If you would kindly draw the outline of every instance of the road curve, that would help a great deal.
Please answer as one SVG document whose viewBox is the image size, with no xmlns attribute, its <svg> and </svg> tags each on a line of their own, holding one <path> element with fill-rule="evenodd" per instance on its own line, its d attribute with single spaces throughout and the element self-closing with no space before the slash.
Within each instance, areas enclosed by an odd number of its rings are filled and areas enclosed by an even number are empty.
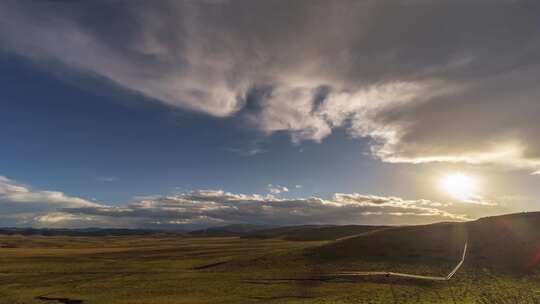
<svg viewBox="0 0 540 304">
<path fill-rule="evenodd" d="M 467 248 L 468 244 L 465 242 L 461 259 L 457 264 L 447 276 L 430 276 L 411 274 L 395 272 L 377 271 L 369 271 L 361 272 L 359 271 L 341 272 L 325 275 L 328 276 L 380 276 L 393 277 L 413 279 L 421 280 L 438 281 L 449 281 L 455 274 L 460 268 L 463 264 L 467 253 Z"/>
</svg>

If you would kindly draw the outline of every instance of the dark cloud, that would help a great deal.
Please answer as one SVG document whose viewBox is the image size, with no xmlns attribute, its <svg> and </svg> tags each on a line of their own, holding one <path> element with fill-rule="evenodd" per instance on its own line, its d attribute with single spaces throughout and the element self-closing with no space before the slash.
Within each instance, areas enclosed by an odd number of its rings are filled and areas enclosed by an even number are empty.
<svg viewBox="0 0 540 304">
<path fill-rule="evenodd" d="M 69 2 L 3 1 L 0 5 L 0 48 L 39 61 L 53 62 L 80 71 L 99 75 L 119 85 L 170 105 L 218 116 L 241 115 L 263 132 L 287 131 L 295 142 L 310 140 L 321 141 L 336 128 L 346 128 L 352 136 L 372 138 L 374 155 L 391 162 L 421 162 L 440 161 L 501 164 L 537 170 L 540 166 L 540 144 L 530 140 L 540 129 L 534 122 L 540 111 L 537 85 L 540 75 L 540 20 L 537 16 L 540 3 L 533 1 L 191 1 Z"/>
</svg>

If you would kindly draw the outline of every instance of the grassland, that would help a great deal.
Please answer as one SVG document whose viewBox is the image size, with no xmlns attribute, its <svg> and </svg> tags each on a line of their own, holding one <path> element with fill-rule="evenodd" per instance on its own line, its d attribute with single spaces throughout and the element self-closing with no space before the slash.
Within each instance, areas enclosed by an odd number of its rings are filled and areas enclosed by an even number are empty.
<svg viewBox="0 0 540 304">
<path fill-rule="evenodd" d="M 450 282 L 422 282 L 384 278 L 351 278 L 329 277 L 324 274 L 345 270 L 384 270 L 436 275 L 444 275 L 453 266 L 459 255 L 453 256 L 454 248 L 461 248 L 460 228 L 449 224 L 440 224 L 433 226 L 406 227 L 367 232 L 358 236 L 335 241 L 290 241 L 279 239 L 255 239 L 234 237 L 200 238 L 171 236 L 72 237 L 52 236 L 0 236 L 0 303 L 100 303 L 160 303 L 377 303 L 540 303 L 540 274 L 533 268 L 526 272 L 501 270 L 486 263 L 479 263 L 474 254 L 487 254 L 479 248 Z"/>
</svg>

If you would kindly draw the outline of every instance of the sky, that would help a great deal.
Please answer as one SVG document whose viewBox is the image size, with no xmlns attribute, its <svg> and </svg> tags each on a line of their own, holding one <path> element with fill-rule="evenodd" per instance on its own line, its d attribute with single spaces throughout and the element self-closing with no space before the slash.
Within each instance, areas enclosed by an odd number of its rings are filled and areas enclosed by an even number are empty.
<svg viewBox="0 0 540 304">
<path fill-rule="evenodd" d="M 539 3 L 535 1 L 216 1 L 6 1 L 0 4 L 0 226 L 37 227 L 100 227 L 190 229 L 239 223 L 272 225 L 330 224 L 401 225 L 470 220 L 498 214 L 539 210 L 540 128 L 540 88 L 540 34 Z"/>
</svg>

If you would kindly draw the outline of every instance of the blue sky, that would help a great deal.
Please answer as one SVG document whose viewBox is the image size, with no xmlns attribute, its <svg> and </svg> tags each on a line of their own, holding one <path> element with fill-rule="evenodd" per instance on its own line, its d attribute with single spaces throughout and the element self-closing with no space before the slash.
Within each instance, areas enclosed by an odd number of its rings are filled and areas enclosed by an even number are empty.
<svg viewBox="0 0 540 304">
<path fill-rule="evenodd" d="M 139 95 L 120 90 L 103 81 L 80 77 L 75 84 L 57 76 L 63 72 L 57 71 L 53 74 L 22 59 L 4 54 L 2 60 L 3 73 L 0 79 L 5 88 L 2 93 L 2 105 L 10 111 L 1 112 L 2 141 L 11 143 L 5 146 L 0 164 L 4 175 L 40 188 L 61 189 L 74 195 L 113 203 L 128 201 L 136 196 L 175 192 L 197 189 L 220 189 L 240 193 L 267 193 L 269 184 L 284 185 L 292 190 L 287 195 L 301 196 L 318 195 L 327 197 L 336 192 L 367 191 L 374 189 L 379 193 L 392 192 L 377 186 L 381 180 L 390 178 L 395 169 L 387 169 L 369 154 L 367 140 L 354 139 L 338 129 L 321 144 L 312 142 L 293 144 L 285 132 L 268 136 L 256 130 L 247 128 L 243 117 L 216 118 L 166 106 Z"/>
<path fill-rule="evenodd" d="M 488 5 L 457 3 L 376 3 L 340 2 L 254 3 L 239 1 L 184 3 L 163 0 L 150 7 L 142 1 L 130 4 L 101 1 L 86 3 L 7 1 L 0 5 L 0 143 L 0 201 L 0 225 L 70 226 L 152 226 L 191 227 L 241 222 L 297 224 L 310 223 L 422 223 L 443 220 L 466 220 L 494 214 L 537 209 L 540 145 L 534 138 L 540 128 L 535 122 L 540 110 L 537 85 L 540 42 L 537 20 L 529 1 Z M 238 214 L 216 213 L 215 208 L 237 210 Z M 441 189 L 449 183 L 460 183 L 456 189 Z M 164 213 L 172 204 L 174 213 Z"/>
</svg>

